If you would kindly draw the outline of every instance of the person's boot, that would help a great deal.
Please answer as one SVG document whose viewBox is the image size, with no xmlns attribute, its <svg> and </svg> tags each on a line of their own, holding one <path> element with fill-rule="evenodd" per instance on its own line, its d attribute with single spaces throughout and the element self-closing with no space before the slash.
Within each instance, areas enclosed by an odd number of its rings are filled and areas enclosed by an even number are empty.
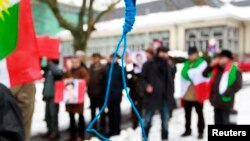
<svg viewBox="0 0 250 141">
<path fill-rule="evenodd" d="M 186 131 L 180 136 L 182 137 L 186 137 L 191 135 L 191 131 Z"/>
<path fill-rule="evenodd" d="M 203 133 L 199 133 L 198 135 L 198 139 L 203 139 Z"/>
<path fill-rule="evenodd" d="M 78 141 L 84 141 L 84 138 L 83 137 L 79 137 L 75 140 Z"/>
<path fill-rule="evenodd" d="M 132 129 L 135 130 L 137 130 L 135 129 L 139 126 L 137 125 L 133 125 Z"/>
<path fill-rule="evenodd" d="M 42 133 L 41 138 L 46 139 L 52 134 L 49 132 L 43 134 Z"/>
<path fill-rule="evenodd" d="M 58 140 L 60 138 L 59 134 L 55 133 L 53 133 L 47 138 L 50 140 Z"/>
</svg>

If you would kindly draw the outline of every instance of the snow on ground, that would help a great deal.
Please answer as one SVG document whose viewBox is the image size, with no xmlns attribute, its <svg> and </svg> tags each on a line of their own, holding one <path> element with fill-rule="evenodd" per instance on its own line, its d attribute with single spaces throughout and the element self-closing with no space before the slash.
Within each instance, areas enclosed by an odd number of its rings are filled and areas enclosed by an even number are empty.
<svg viewBox="0 0 250 141">
<path fill-rule="evenodd" d="M 36 95 L 35 108 L 33 118 L 32 131 L 32 135 L 36 135 L 40 133 L 45 133 L 46 131 L 46 125 L 44 121 L 45 117 L 45 104 L 42 100 L 42 94 L 43 84 L 40 82 L 39 81 L 36 85 L 37 91 Z M 60 129 L 65 129 L 67 128 L 69 124 L 69 120 L 68 115 L 65 111 L 65 107 L 62 105 L 60 105 L 59 120 Z"/>
<path fill-rule="evenodd" d="M 46 129 L 46 124 L 44 120 L 45 118 L 45 102 L 42 101 L 42 94 L 43 84 L 42 82 L 38 82 L 36 85 L 37 90 L 36 97 L 35 108 L 33 118 L 32 131 L 32 135 L 36 135 L 41 133 L 45 133 L 47 128 Z M 61 103 L 58 117 L 59 117 L 59 126 L 60 130 L 63 130 L 68 128 L 69 126 L 69 116 L 65 109 L 65 104 Z M 86 94 L 85 98 L 85 102 L 84 107 L 85 105 L 84 112 L 85 119 L 88 123 L 91 119 L 90 115 L 91 115 L 89 107 L 90 106 L 90 102 L 88 97 Z M 123 99 L 124 99 L 121 104 L 122 110 L 123 113 L 128 114 L 130 111 L 130 105 L 128 101 L 127 101 L 124 96 Z"/>
<path fill-rule="evenodd" d="M 174 141 L 197 141 L 197 116 L 193 110 L 192 122 L 192 126 L 193 132 L 192 136 L 185 138 L 181 138 L 180 136 L 184 131 L 184 127 L 185 123 L 184 118 L 184 113 L 183 109 L 179 108 L 173 112 L 173 117 L 170 121 L 169 130 L 169 140 Z M 236 99 L 235 109 L 238 110 L 238 124 L 250 124 L 250 101 L 249 103 L 250 97 L 249 93 L 250 89 L 250 72 L 243 75 L 244 82 L 244 86 L 242 90 L 237 94 Z M 37 83 L 37 87 L 36 104 L 32 128 L 32 135 L 37 135 L 35 134 L 46 132 L 46 126 L 44 120 L 45 103 L 42 100 L 41 90 L 42 92 L 42 83 Z M 112 141 L 138 141 L 142 140 L 141 136 L 141 132 L 140 128 L 136 129 L 135 131 L 130 128 L 129 129 L 123 130 L 120 135 L 111 138 Z M 159 115 L 154 115 L 152 126 L 149 137 L 149 141 L 161 141 L 161 121 Z M 65 111 L 65 107 L 62 103 L 60 106 L 59 118 L 60 128 L 62 130 L 67 128 L 69 124 L 69 119 L 68 115 Z M 205 102 L 204 111 L 206 124 L 213 124 L 213 109 L 209 102 Z M 122 103 L 122 112 L 125 113 L 129 112 L 130 108 L 128 100 L 124 96 Z M 85 113 L 86 121 L 90 121 L 90 110 L 88 109 L 89 101 L 86 96 L 85 103 Z M 202 141 L 207 141 L 207 127 L 204 136 L 205 137 Z M 98 138 L 92 138 L 91 141 L 98 141 Z M 175 82 L 178 84 L 178 81 Z"/>
<path fill-rule="evenodd" d="M 195 110 L 193 110 L 192 123 L 192 136 L 184 138 L 181 138 L 180 135 L 184 132 L 185 128 L 184 127 L 185 123 L 184 116 L 184 110 L 180 108 L 176 110 L 175 110 L 173 114 L 173 118 L 170 120 L 169 131 L 169 140 L 172 141 L 207 141 L 207 128 L 205 129 L 204 136 L 205 138 L 202 140 L 198 140 L 197 137 L 198 136 L 197 129 L 197 114 L 196 116 Z M 250 85 L 244 85 L 244 88 L 239 92 L 238 93 L 236 97 L 235 108 L 238 112 L 237 124 L 250 124 L 250 108 L 249 110 L 250 105 L 249 101 L 250 97 L 249 90 L 250 92 Z M 130 128 L 129 129 L 123 130 L 120 135 L 121 136 L 116 136 L 111 138 L 112 141 L 138 141 L 142 140 L 141 136 L 141 132 L 140 128 L 136 129 L 135 131 Z M 152 141 L 161 141 L 161 122 L 160 117 L 159 115 L 155 115 L 153 119 L 152 127 L 150 131 L 149 139 L 147 140 Z M 214 123 L 213 121 L 214 117 L 213 108 L 208 101 L 204 104 L 204 109 L 205 121 L 207 125 L 210 125 Z M 250 73 L 243 75 L 244 83 L 246 84 L 250 84 Z M 100 141 L 96 138 L 92 138 L 91 141 Z"/>
</svg>

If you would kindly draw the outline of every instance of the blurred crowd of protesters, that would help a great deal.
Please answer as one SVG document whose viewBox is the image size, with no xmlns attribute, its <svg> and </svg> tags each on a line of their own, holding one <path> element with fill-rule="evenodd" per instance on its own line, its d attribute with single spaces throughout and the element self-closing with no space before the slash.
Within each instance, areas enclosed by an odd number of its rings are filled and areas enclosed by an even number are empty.
<svg viewBox="0 0 250 141">
<path fill-rule="evenodd" d="M 162 140 L 167 141 L 169 132 L 168 126 L 173 111 L 178 105 L 174 96 L 175 90 L 175 77 L 177 70 L 176 63 L 185 63 L 181 75 L 186 79 L 188 86 L 180 85 L 180 89 L 185 88 L 181 102 L 185 112 L 185 130 L 181 137 L 189 136 L 192 134 L 191 125 L 191 118 L 192 108 L 194 107 L 198 116 L 198 139 L 202 139 L 205 126 L 205 120 L 203 114 L 203 101 L 198 100 L 202 97 L 209 98 L 211 103 L 214 107 L 215 118 L 214 118 L 215 124 L 230 124 L 229 117 L 234 105 L 235 94 L 241 88 L 242 82 L 242 78 L 241 73 L 233 63 L 233 56 L 230 51 L 224 50 L 210 58 L 206 56 L 199 56 L 199 50 L 194 46 L 188 47 L 188 59 L 170 57 L 169 53 L 169 49 L 163 46 L 161 42 L 156 41 L 152 48 L 137 53 L 133 56 L 128 52 L 125 57 L 126 68 L 122 68 L 120 64 L 120 56 L 118 55 L 115 61 L 112 76 L 109 94 L 107 110 L 102 113 L 98 122 L 94 124 L 93 128 L 97 129 L 99 132 L 109 136 L 119 135 L 121 130 L 121 120 L 122 116 L 121 109 L 122 94 L 123 92 L 122 69 L 126 70 L 129 93 L 139 112 L 143 116 L 146 134 L 148 137 L 153 116 L 158 110 L 161 118 Z M 60 132 L 58 128 L 58 118 L 59 104 L 54 102 L 55 91 L 55 84 L 57 80 L 80 79 L 84 79 L 87 83 L 87 93 L 90 99 L 91 118 L 94 119 L 98 109 L 100 110 L 104 102 L 107 83 L 107 78 L 111 63 L 113 59 L 113 54 L 105 58 L 95 52 L 91 57 L 91 64 L 89 68 L 85 63 L 85 54 L 81 51 L 77 51 L 75 56 L 70 58 L 70 63 L 63 70 L 59 66 L 59 60 L 42 59 L 42 67 L 44 71 L 44 80 L 43 99 L 46 103 L 45 114 L 45 119 L 47 126 L 47 133 L 42 135 L 42 137 L 51 140 L 57 140 L 60 136 Z M 11 119 L 17 121 L 12 123 L 16 128 L 16 137 L 23 138 L 25 134 L 25 141 L 29 141 L 31 121 L 34 108 L 35 94 L 35 83 L 20 86 L 12 89 L 13 96 L 5 95 L 12 92 L 0 85 L 0 110 L 2 107 L 3 101 L 8 103 L 7 108 L 11 108 L 13 113 L 8 113 Z M 85 132 L 84 103 L 78 104 L 66 104 L 66 110 L 69 114 L 70 122 L 70 129 L 69 127 L 70 137 L 66 141 L 83 141 L 85 137 Z M 207 84 L 207 92 L 200 93 L 198 83 L 201 77 L 208 79 Z M 136 129 L 139 123 L 135 113 L 131 110 L 131 116 L 132 128 Z M 2 114 L 0 116 L 0 125 L 9 123 L 8 119 L 3 119 Z M 190 71 L 194 71 L 196 75 L 192 77 Z M 78 124 L 75 119 L 75 115 L 78 115 Z M 0 135 L 4 129 L 0 126 Z M 14 119 L 13 114 L 20 118 Z M 16 98 L 18 106 L 14 103 Z M 22 115 L 23 122 L 20 121 Z M 101 63 L 103 59 L 105 63 Z"/>
</svg>

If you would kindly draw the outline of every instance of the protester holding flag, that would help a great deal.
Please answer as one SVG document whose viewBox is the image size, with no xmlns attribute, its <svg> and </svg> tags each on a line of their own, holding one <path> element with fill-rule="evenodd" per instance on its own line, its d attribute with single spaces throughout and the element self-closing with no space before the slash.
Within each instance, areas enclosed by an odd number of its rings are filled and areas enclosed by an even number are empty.
<svg viewBox="0 0 250 141">
<path fill-rule="evenodd" d="M 94 53 L 92 56 L 92 63 L 89 70 L 90 75 L 90 79 L 88 85 L 88 93 L 90 100 L 91 115 L 92 121 L 95 117 L 96 115 L 96 109 L 99 108 L 99 110 L 100 110 L 104 102 L 106 82 L 106 70 L 105 66 L 100 63 L 101 57 L 101 55 L 97 53 Z M 100 130 L 103 132 L 105 132 L 106 127 L 105 114 L 104 112 L 102 115 L 101 113 L 100 124 Z M 94 124 L 94 128 L 99 130 L 99 128 L 97 128 L 97 124 Z"/>
<path fill-rule="evenodd" d="M 162 125 L 162 131 L 161 136 L 162 134 L 162 140 L 164 141 L 168 140 L 169 128 L 168 130 L 169 116 L 169 109 L 171 109 L 173 105 L 170 103 L 174 103 L 168 100 L 173 100 L 172 96 L 173 90 L 173 79 L 172 79 L 170 67 L 167 61 L 167 51 L 168 51 L 166 47 L 159 47 L 157 50 L 156 56 L 151 60 L 145 64 L 144 65 L 142 71 L 141 76 L 146 94 L 145 95 L 145 110 L 144 123 L 146 134 L 147 137 L 149 135 L 149 131 L 151 126 L 152 118 L 156 110 L 159 110 L 161 115 Z"/>
<path fill-rule="evenodd" d="M 38 49 L 37 46 L 33 21 L 31 10 L 31 0 L 4 0 L 0 6 L 0 57 L 0 83 L 2 83 L 11 89 L 15 97 L 22 112 L 24 129 L 25 129 L 25 141 L 30 141 L 30 132 L 32 119 L 34 108 L 35 96 L 36 90 L 35 85 L 33 82 L 41 78 Z"/>
<path fill-rule="evenodd" d="M 205 70 L 203 74 L 208 77 L 212 73 L 209 84 L 210 101 L 213 106 L 214 106 L 214 110 L 215 114 L 214 119 L 216 125 L 222 125 L 220 124 L 226 125 L 230 123 L 229 120 L 230 111 L 233 110 L 234 105 L 235 95 L 240 89 L 242 86 L 242 75 L 238 68 L 237 67 L 233 62 L 233 56 L 231 52 L 227 50 L 223 50 L 218 56 L 213 59 L 210 66 Z"/>
<path fill-rule="evenodd" d="M 186 122 L 185 127 L 185 132 L 180 136 L 184 137 L 192 135 L 191 134 L 191 118 L 192 108 L 195 107 L 195 109 L 198 115 L 198 139 L 202 139 L 204 131 L 205 125 L 203 113 L 203 103 L 206 98 L 207 98 L 206 93 L 204 90 L 206 90 L 206 84 L 207 80 L 202 74 L 205 69 L 206 69 L 207 65 L 207 63 L 203 58 L 199 57 L 198 51 L 196 47 L 189 47 L 188 50 L 189 59 L 184 63 L 184 66 L 181 73 L 181 92 L 183 99 L 183 104 L 185 112 L 185 118 Z"/>
<path fill-rule="evenodd" d="M 47 126 L 48 130 L 47 133 L 42 136 L 43 138 L 47 138 L 51 140 L 57 139 L 59 138 L 58 119 L 59 104 L 56 104 L 54 101 L 55 89 L 55 83 L 56 81 L 61 79 L 64 73 L 61 69 L 58 68 L 58 60 L 48 60 L 48 64 L 45 66 L 43 66 L 45 82 L 44 83 L 43 96 L 43 100 L 44 100 L 46 104 L 45 111 L 45 119 Z"/>
<path fill-rule="evenodd" d="M 84 103 L 80 103 L 78 104 L 66 104 L 66 111 L 69 112 L 70 120 L 70 138 L 66 141 L 73 141 L 77 140 L 78 141 L 82 141 L 84 140 L 84 136 L 85 124 L 83 112 L 84 112 Z M 72 60 L 72 68 L 68 71 L 66 73 L 64 77 L 66 79 L 85 79 L 88 83 L 89 78 L 89 74 L 87 70 L 83 67 L 81 66 L 81 62 L 78 57 L 73 57 Z M 78 126 L 76 126 L 75 117 L 76 112 L 77 114 L 78 112 L 79 116 Z"/>
</svg>

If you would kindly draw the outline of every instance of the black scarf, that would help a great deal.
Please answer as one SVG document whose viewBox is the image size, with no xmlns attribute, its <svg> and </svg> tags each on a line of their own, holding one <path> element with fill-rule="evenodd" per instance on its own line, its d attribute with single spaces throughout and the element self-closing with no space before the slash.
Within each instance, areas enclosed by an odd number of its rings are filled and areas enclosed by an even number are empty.
<svg viewBox="0 0 250 141">
<path fill-rule="evenodd" d="M 157 56 L 154 57 L 154 62 L 155 62 L 160 73 L 164 73 L 166 69 L 165 70 L 167 63 L 166 65 L 167 61 L 167 60 L 163 58 L 161 58 Z"/>
</svg>

